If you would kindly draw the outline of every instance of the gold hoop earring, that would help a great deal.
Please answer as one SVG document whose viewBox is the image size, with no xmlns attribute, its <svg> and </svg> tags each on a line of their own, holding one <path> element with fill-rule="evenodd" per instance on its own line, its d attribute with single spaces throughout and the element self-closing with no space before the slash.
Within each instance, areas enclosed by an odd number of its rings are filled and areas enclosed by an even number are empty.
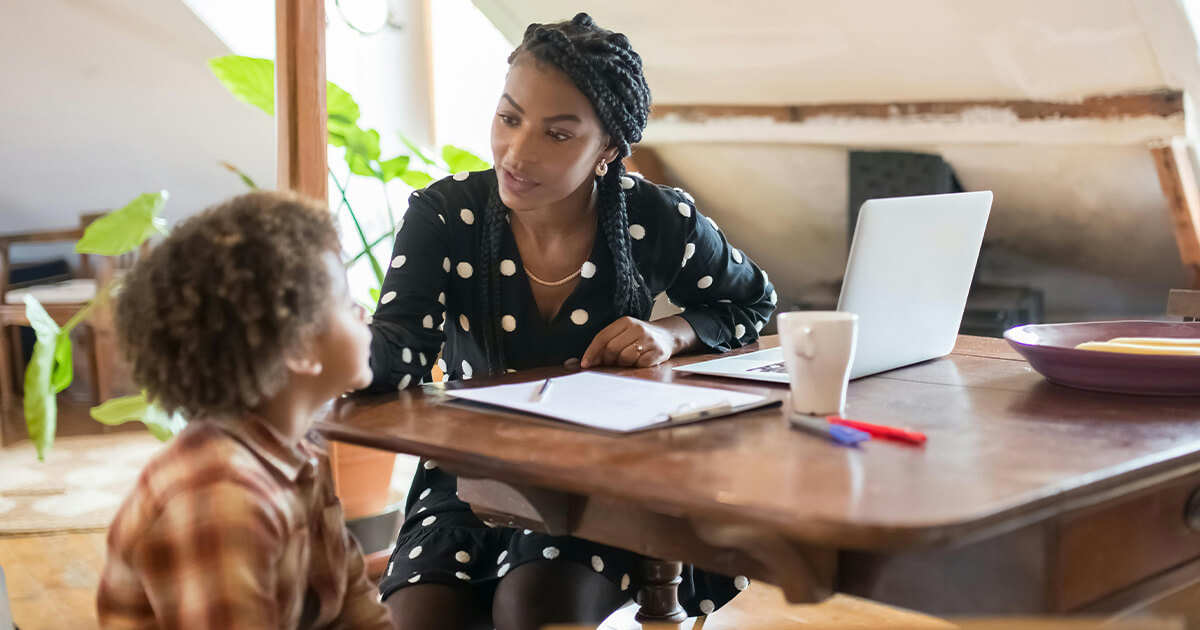
<svg viewBox="0 0 1200 630">
<path fill-rule="evenodd" d="M 595 170 L 597 176 L 602 177 L 606 175 L 608 171 L 608 166 L 607 162 L 601 161 L 597 166 Z"/>
</svg>

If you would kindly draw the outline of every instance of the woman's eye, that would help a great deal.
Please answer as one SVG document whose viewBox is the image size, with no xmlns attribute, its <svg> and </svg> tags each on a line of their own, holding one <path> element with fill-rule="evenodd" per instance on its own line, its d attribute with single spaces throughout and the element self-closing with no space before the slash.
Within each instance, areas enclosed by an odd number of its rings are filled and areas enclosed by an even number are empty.
<svg viewBox="0 0 1200 630">
<path fill-rule="evenodd" d="M 505 125 L 512 127 L 517 125 L 517 121 L 512 117 L 508 115 L 504 114 L 498 114 L 498 116 Z"/>
<path fill-rule="evenodd" d="M 562 142 L 570 139 L 571 137 L 570 135 L 555 131 L 549 131 L 548 133 L 554 140 Z"/>
</svg>

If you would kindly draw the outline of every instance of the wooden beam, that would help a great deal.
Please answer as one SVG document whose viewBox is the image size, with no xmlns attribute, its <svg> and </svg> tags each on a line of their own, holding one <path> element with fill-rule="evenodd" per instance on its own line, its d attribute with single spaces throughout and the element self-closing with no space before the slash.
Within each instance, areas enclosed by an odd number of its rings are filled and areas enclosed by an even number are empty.
<svg viewBox="0 0 1200 630">
<path fill-rule="evenodd" d="M 1164 118 L 1183 115 L 1183 92 L 1175 90 L 1158 91 L 1089 97 L 1077 102 L 1064 102 L 1017 100 L 993 100 L 938 102 L 853 103 L 776 105 L 654 105 L 651 114 L 651 120 L 671 119 L 689 122 L 702 122 L 732 118 L 764 118 L 777 122 L 800 123 L 822 117 L 882 120 L 895 120 L 937 118 L 957 118 L 978 110 L 996 110 L 1008 112 L 1018 121 L 1077 119 L 1115 119 L 1144 116 Z"/>
<path fill-rule="evenodd" d="M 1164 91 L 1098 96 L 1075 102 L 1028 101 L 985 101 L 747 105 L 715 105 L 695 104 L 655 105 L 642 145 L 704 143 L 769 144 L 881 148 L 905 148 L 950 145 L 1003 144 L 1125 146 L 1143 147 L 1149 142 L 1187 134 L 1181 91 Z"/>
<path fill-rule="evenodd" d="M 1188 143 L 1185 138 L 1176 138 L 1168 143 L 1151 148 L 1162 189 L 1170 210 L 1173 228 L 1183 264 L 1188 271 L 1192 289 L 1200 289 L 1200 187 L 1197 183 L 1196 171 Z"/>
<path fill-rule="evenodd" d="M 327 131 L 325 61 L 325 16 L 323 0 L 276 0 L 276 49 L 277 189 L 292 190 L 322 201 L 327 200 Z"/>
</svg>

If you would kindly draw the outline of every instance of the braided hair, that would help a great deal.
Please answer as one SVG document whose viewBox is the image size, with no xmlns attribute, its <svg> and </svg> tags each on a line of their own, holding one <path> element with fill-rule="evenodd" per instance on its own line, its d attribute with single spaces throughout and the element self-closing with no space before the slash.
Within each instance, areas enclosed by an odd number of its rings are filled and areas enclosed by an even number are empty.
<svg viewBox="0 0 1200 630">
<path fill-rule="evenodd" d="M 642 62 L 625 35 L 600 28 L 587 13 L 579 13 L 570 21 L 551 24 L 531 24 L 526 30 L 522 42 L 507 59 L 510 65 L 524 55 L 563 71 L 589 101 L 617 153 L 606 174 L 596 178 L 598 212 L 601 230 L 614 262 L 616 277 L 615 302 L 619 315 L 647 319 L 653 306 L 649 291 L 633 259 L 625 198 L 620 182 L 625 173 L 622 159 L 630 154 L 630 146 L 640 140 L 647 122 L 651 101 L 650 91 L 642 72 Z M 500 282 L 499 261 L 503 227 L 507 211 L 500 198 L 497 186 L 492 186 L 483 219 L 482 254 L 480 261 L 479 299 L 482 310 L 484 350 L 490 373 L 505 372 L 500 315 Z"/>
</svg>

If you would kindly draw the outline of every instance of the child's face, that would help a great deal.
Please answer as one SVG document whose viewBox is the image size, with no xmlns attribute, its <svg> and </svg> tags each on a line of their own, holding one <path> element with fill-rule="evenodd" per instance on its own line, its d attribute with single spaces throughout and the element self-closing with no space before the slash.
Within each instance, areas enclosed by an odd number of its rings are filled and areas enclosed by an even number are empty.
<svg viewBox="0 0 1200 630">
<path fill-rule="evenodd" d="M 373 378 L 369 365 L 370 333 L 368 328 L 365 310 L 351 298 L 343 265 L 335 253 L 327 251 L 321 255 L 330 276 L 331 298 L 326 315 L 328 323 L 325 329 L 314 340 L 315 359 L 321 363 L 322 369 L 316 380 L 321 381 L 321 389 L 329 391 L 332 397 L 368 386 Z"/>
</svg>

